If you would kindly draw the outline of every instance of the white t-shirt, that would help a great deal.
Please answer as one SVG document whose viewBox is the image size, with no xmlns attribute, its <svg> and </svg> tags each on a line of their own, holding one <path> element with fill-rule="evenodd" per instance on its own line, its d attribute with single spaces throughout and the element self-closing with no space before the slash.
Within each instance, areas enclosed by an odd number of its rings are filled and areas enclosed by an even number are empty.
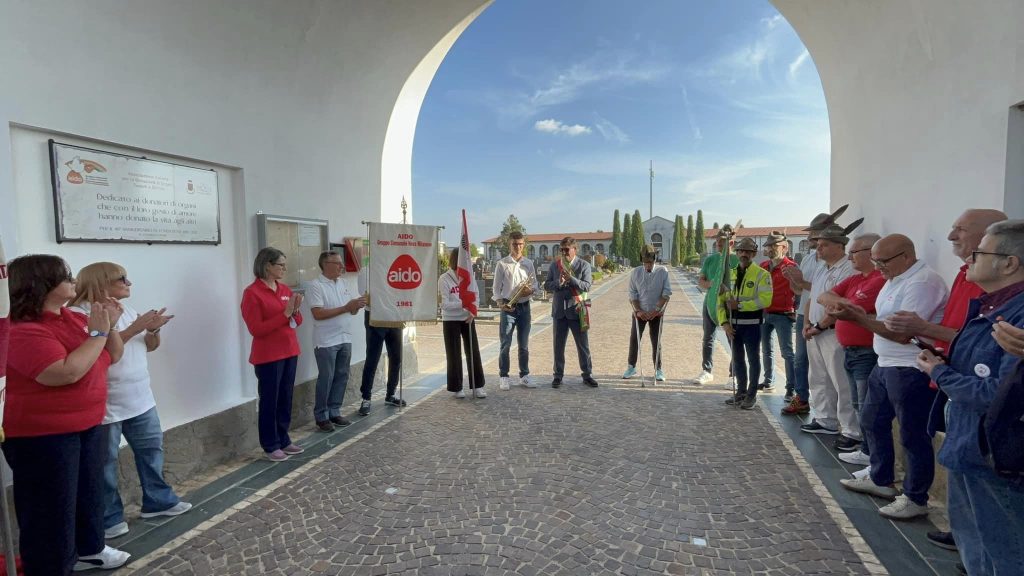
<svg viewBox="0 0 1024 576">
<path fill-rule="evenodd" d="M 898 276 L 887 281 L 881 289 L 876 299 L 876 319 L 882 320 L 898 311 L 911 311 L 927 321 L 934 323 L 941 322 L 944 310 L 949 293 L 945 281 L 922 261 L 918 260 L 915 264 Z M 873 338 L 873 348 L 878 357 L 878 366 L 883 367 L 914 367 L 919 351 L 914 345 L 895 342 L 876 334 Z"/>
<path fill-rule="evenodd" d="M 807 314 L 807 320 L 810 324 L 814 324 L 824 319 L 827 314 L 824 306 L 818 303 L 819 296 L 831 290 L 838 284 L 848 277 L 856 273 L 847 257 L 845 255 L 831 267 L 823 260 L 819 261 L 819 265 L 815 270 L 813 278 L 809 279 L 812 285 L 809 295 L 805 292 L 809 299 L 809 306 Z"/>
<path fill-rule="evenodd" d="M 333 309 L 343 306 L 353 299 L 357 297 L 344 278 L 339 278 L 335 281 L 330 280 L 322 274 L 317 278 L 306 285 L 305 301 L 309 304 L 310 309 L 315 308 Z M 352 343 L 353 321 L 353 316 L 347 312 L 324 320 L 313 319 L 313 338 L 315 347 L 320 348 Z"/>
<path fill-rule="evenodd" d="M 150 376 L 148 372 L 147 349 L 144 332 L 125 342 L 123 356 L 117 363 L 111 365 L 108 370 L 108 394 L 105 415 L 101 424 L 120 422 L 140 415 L 155 407 L 156 403 L 151 387 Z M 124 312 L 115 326 L 116 331 L 125 331 L 140 315 L 128 304 L 121 302 Z M 70 309 L 89 315 L 90 311 L 90 304 L 83 303 Z"/>
</svg>

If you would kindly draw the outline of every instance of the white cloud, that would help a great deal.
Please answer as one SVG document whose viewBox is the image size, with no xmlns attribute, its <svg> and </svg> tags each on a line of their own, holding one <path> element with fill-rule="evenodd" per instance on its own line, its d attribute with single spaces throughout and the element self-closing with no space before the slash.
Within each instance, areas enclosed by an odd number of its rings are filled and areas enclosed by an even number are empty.
<svg viewBox="0 0 1024 576">
<path fill-rule="evenodd" d="M 796 76 L 796 74 L 809 57 L 809 51 L 805 48 L 801 53 L 789 66 L 789 76 L 791 79 Z"/>
<path fill-rule="evenodd" d="M 686 87 L 682 86 L 682 92 L 684 107 L 692 136 L 695 141 L 699 141 L 703 139 L 702 133 L 699 126 L 697 124 L 696 119 L 691 106 Z"/>
<path fill-rule="evenodd" d="M 631 138 L 615 124 L 599 115 L 596 115 L 595 127 L 606 141 L 610 141 L 617 142 L 621 144 L 625 144 L 631 142 Z"/>
<path fill-rule="evenodd" d="M 554 119 L 546 119 L 535 122 L 534 129 L 540 132 L 554 134 L 562 134 L 570 136 L 576 136 L 588 134 L 592 132 L 591 128 L 580 124 L 568 125 Z"/>
</svg>

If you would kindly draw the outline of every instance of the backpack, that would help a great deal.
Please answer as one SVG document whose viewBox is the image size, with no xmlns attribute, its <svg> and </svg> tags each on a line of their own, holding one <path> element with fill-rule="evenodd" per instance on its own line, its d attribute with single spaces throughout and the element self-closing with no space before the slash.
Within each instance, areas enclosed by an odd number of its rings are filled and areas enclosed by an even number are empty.
<svg viewBox="0 0 1024 576">
<path fill-rule="evenodd" d="M 979 439 L 981 453 L 999 476 L 1010 479 L 1024 480 L 1024 360 L 1020 360 L 1014 369 L 999 385 L 994 399 L 980 424 Z"/>
</svg>

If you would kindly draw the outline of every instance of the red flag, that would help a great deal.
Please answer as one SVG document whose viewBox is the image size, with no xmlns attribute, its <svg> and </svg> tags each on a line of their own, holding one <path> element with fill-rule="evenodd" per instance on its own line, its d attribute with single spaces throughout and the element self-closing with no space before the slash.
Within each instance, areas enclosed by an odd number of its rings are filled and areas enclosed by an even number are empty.
<svg viewBox="0 0 1024 576">
<path fill-rule="evenodd" d="M 459 258 L 457 266 L 457 274 L 459 278 L 459 293 L 464 309 L 470 312 L 473 316 L 477 315 L 478 290 L 470 259 L 470 247 L 465 209 L 462 209 L 462 234 L 460 244 Z"/>
</svg>

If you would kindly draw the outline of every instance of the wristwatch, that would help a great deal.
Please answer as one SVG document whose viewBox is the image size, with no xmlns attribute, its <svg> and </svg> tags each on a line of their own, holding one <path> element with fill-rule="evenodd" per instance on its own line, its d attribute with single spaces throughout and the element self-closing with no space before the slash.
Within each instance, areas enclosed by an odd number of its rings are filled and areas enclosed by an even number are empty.
<svg viewBox="0 0 1024 576">
<path fill-rule="evenodd" d="M 109 333 L 95 330 L 93 330 L 88 333 L 89 337 L 107 337 Z"/>
</svg>

